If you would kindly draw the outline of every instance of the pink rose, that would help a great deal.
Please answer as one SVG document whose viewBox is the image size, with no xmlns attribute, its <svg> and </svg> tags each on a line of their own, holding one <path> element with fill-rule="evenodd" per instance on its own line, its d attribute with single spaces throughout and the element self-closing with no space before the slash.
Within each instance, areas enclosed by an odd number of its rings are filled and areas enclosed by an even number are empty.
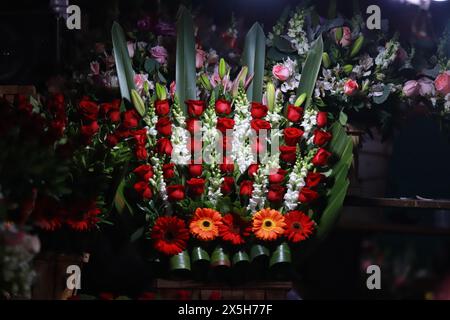
<svg viewBox="0 0 450 320">
<path fill-rule="evenodd" d="M 204 64 L 206 59 L 206 53 L 205 51 L 200 49 L 196 49 L 196 67 L 197 69 L 201 68 Z"/>
<path fill-rule="evenodd" d="M 443 73 L 439 74 L 436 78 L 434 83 L 437 91 L 443 95 L 448 95 L 446 94 L 450 93 L 450 71 L 446 71 Z"/>
<path fill-rule="evenodd" d="M 281 81 L 286 81 L 291 75 L 289 68 L 288 68 L 282 64 L 277 64 L 273 66 L 272 73 L 275 78 Z"/>
<path fill-rule="evenodd" d="M 419 85 L 417 81 L 413 80 L 408 80 L 404 85 L 402 90 L 405 96 L 410 97 L 412 97 L 418 94 L 419 90 Z"/>
<path fill-rule="evenodd" d="M 130 41 L 128 41 L 127 44 L 127 48 L 130 58 L 133 58 L 135 53 L 135 46 L 134 42 Z"/>
<path fill-rule="evenodd" d="M 150 53 L 153 58 L 161 64 L 165 64 L 167 62 L 167 58 L 168 54 L 166 49 L 164 47 L 160 46 L 155 46 L 150 49 Z"/>
<path fill-rule="evenodd" d="M 351 31 L 349 27 L 344 26 L 343 28 L 342 26 L 342 37 L 339 41 L 336 37 L 336 33 L 338 29 L 339 28 L 335 28 L 332 30 L 332 34 L 334 35 L 336 43 L 342 46 L 342 47 L 346 47 L 350 45 L 352 43 L 351 36 Z"/>
<path fill-rule="evenodd" d="M 358 89 L 359 87 L 358 83 L 354 80 L 353 79 L 349 79 L 345 82 L 344 87 L 344 94 L 345 94 L 349 96 L 353 95 Z"/>
<path fill-rule="evenodd" d="M 433 81 L 431 79 L 423 77 L 424 78 L 422 78 L 418 80 L 419 90 L 419 94 L 422 96 L 432 96 L 435 94 L 435 90 Z"/>
<path fill-rule="evenodd" d="M 95 75 L 99 75 L 100 73 L 100 64 L 98 62 L 94 61 L 90 63 L 90 68 L 94 76 Z"/>
</svg>

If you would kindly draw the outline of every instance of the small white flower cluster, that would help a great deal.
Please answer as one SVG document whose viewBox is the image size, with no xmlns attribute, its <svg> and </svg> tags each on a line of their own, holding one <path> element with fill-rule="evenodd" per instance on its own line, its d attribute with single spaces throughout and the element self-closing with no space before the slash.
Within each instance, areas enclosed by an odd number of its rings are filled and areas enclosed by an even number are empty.
<svg viewBox="0 0 450 320">
<path fill-rule="evenodd" d="M 235 111 L 234 119 L 235 123 L 233 131 L 232 148 L 232 158 L 237 164 L 240 172 L 242 173 L 254 162 L 252 149 L 250 143 L 252 132 L 250 123 L 251 115 L 249 108 L 249 103 L 243 88 L 240 88 L 234 101 Z"/>
<path fill-rule="evenodd" d="M 365 53 L 365 54 L 361 56 L 359 60 L 357 65 L 353 67 L 352 72 L 356 77 L 357 78 L 361 78 L 370 76 L 372 72 L 370 70 L 373 66 L 374 65 L 374 61 L 372 57 Z"/>
<path fill-rule="evenodd" d="M 297 51 L 299 55 L 305 55 L 309 50 L 309 45 L 305 31 L 303 31 L 304 21 L 304 14 L 303 10 L 297 10 L 289 21 L 288 24 L 288 30 L 287 35 L 292 39 L 291 42 L 293 46 Z"/>
<path fill-rule="evenodd" d="M 210 168 L 211 174 L 210 178 L 208 182 L 208 199 L 214 206 L 218 203 L 217 202 L 223 195 L 221 191 L 221 186 L 224 179 L 221 174 L 220 169 L 218 165 L 214 163 L 215 164 L 212 164 Z"/>
<path fill-rule="evenodd" d="M 392 62 L 396 59 L 398 50 L 400 48 L 400 44 L 397 41 L 391 40 L 386 43 L 385 47 L 383 47 L 379 48 L 379 53 L 375 59 L 375 63 L 377 67 L 383 70 L 387 69 Z"/>
<path fill-rule="evenodd" d="M 168 198 L 166 187 L 166 183 L 164 179 L 162 168 L 160 161 L 158 157 L 155 156 L 151 158 L 151 162 L 153 167 L 154 175 L 150 180 L 150 183 L 153 188 L 158 191 L 161 197 L 164 202 L 167 202 Z"/>
<path fill-rule="evenodd" d="M 445 96 L 444 112 L 446 113 L 450 113 L 450 93 Z"/>
<path fill-rule="evenodd" d="M 172 130 L 171 143 L 173 148 L 172 153 L 172 162 L 180 164 L 188 164 L 191 159 L 191 155 L 190 151 L 188 147 L 190 136 L 189 132 L 185 128 L 185 118 L 181 110 L 177 101 L 174 101 L 172 108 L 172 113 L 175 120 L 172 126 Z"/>
<path fill-rule="evenodd" d="M 258 169 L 254 176 L 253 188 L 252 195 L 249 201 L 249 205 L 247 206 L 247 210 L 250 210 L 253 215 L 257 210 L 264 208 L 266 197 L 268 181 L 268 176 L 269 172 L 268 163 L 264 164 L 260 164 Z"/>
<path fill-rule="evenodd" d="M 289 179 L 287 185 L 287 190 L 284 196 L 284 207 L 288 210 L 294 210 L 297 208 L 299 200 L 299 195 L 301 188 L 303 188 L 305 184 L 305 179 L 307 175 L 308 171 L 305 165 L 303 160 L 299 154 L 297 160 L 292 171 L 289 175 Z"/>
<path fill-rule="evenodd" d="M 158 120 L 158 116 L 156 115 L 154 103 L 149 106 L 148 111 L 144 118 L 144 121 L 147 125 L 147 131 L 148 135 L 153 137 L 154 139 L 157 135 L 156 124 Z"/>
<path fill-rule="evenodd" d="M 301 76 L 299 73 L 295 73 L 294 75 L 289 78 L 289 79 L 282 83 L 281 87 L 281 91 L 285 93 L 291 91 L 293 91 L 297 89 L 299 85 Z"/>
<path fill-rule="evenodd" d="M 318 113 L 316 109 L 312 108 L 309 108 L 304 111 L 304 114 L 303 119 L 301 125 L 303 128 L 304 132 L 303 136 L 309 145 L 313 142 L 309 140 L 313 138 L 313 128 L 316 126 L 317 122 L 317 115 Z"/>
</svg>

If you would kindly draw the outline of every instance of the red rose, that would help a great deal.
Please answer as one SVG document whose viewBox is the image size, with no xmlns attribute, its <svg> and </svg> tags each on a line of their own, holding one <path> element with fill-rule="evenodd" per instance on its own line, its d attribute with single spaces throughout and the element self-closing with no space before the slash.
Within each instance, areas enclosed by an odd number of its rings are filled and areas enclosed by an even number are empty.
<svg viewBox="0 0 450 320">
<path fill-rule="evenodd" d="M 142 146 L 138 146 L 135 151 L 135 154 L 138 160 L 147 160 L 148 154 L 146 148 Z"/>
<path fill-rule="evenodd" d="M 284 129 L 284 137 L 285 143 L 289 146 L 295 146 L 300 140 L 303 135 L 304 132 L 301 130 L 297 128 L 291 127 Z"/>
<path fill-rule="evenodd" d="M 221 131 L 224 134 L 226 134 L 226 130 L 231 129 L 233 129 L 235 122 L 233 119 L 229 118 L 218 118 L 217 121 L 217 129 Z"/>
<path fill-rule="evenodd" d="M 296 160 L 296 153 L 297 149 L 296 146 L 280 146 L 280 159 L 286 162 L 290 163 L 294 163 Z"/>
<path fill-rule="evenodd" d="M 106 141 L 109 147 L 111 147 L 111 148 L 117 145 L 119 141 L 119 138 L 114 134 L 108 134 L 106 138 Z"/>
<path fill-rule="evenodd" d="M 100 109 L 100 112 L 102 116 L 106 116 L 113 108 L 113 107 L 112 103 L 103 103 L 99 105 Z"/>
<path fill-rule="evenodd" d="M 258 164 L 251 164 L 248 168 L 248 175 L 249 177 L 253 177 L 257 172 L 259 167 Z"/>
<path fill-rule="evenodd" d="M 191 154 L 195 155 L 193 156 L 197 156 L 201 155 L 202 151 L 202 145 L 203 147 L 202 140 L 200 140 L 192 138 L 190 141 L 190 148 Z"/>
<path fill-rule="evenodd" d="M 159 100 L 155 101 L 155 105 L 156 113 L 158 116 L 165 116 L 170 112 L 170 108 L 169 103 L 167 99 L 163 100 Z"/>
<path fill-rule="evenodd" d="M 190 164 L 188 168 L 190 176 L 193 177 L 197 177 L 201 176 L 202 172 L 202 165 L 200 164 Z"/>
<path fill-rule="evenodd" d="M 136 141 L 136 144 L 143 147 L 146 145 L 147 141 L 147 130 L 145 129 L 141 129 L 133 132 L 132 133 L 133 136 Z"/>
<path fill-rule="evenodd" d="M 202 114 L 205 108 L 205 102 L 200 100 L 189 100 L 185 102 L 188 107 L 188 112 L 189 116 L 194 117 L 200 117 Z"/>
<path fill-rule="evenodd" d="M 313 143 L 318 146 L 322 146 L 331 140 L 332 136 L 330 133 L 322 130 L 315 130 L 314 132 L 314 136 Z"/>
<path fill-rule="evenodd" d="M 252 120 L 251 121 L 251 128 L 257 132 L 262 129 L 266 129 L 267 130 L 271 128 L 270 124 L 268 121 L 260 119 L 254 119 Z"/>
<path fill-rule="evenodd" d="M 111 122 L 114 123 L 118 123 L 120 121 L 121 115 L 120 111 L 116 110 L 109 112 L 108 116 Z"/>
<path fill-rule="evenodd" d="M 162 168 L 163 171 L 163 175 L 165 179 L 170 179 L 174 177 L 175 175 L 175 170 L 174 172 L 175 164 L 173 163 L 167 163 L 169 164 L 164 164 Z"/>
<path fill-rule="evenodd" d="M 139 123 L 139 116 L 135 110 L 128 110 L 123 113 L 123 126 L 127 129 L 129 129 L 137 127 Z"/>
<path fill-rule="evenodd" d="M 91 101 L 87 100 L 81 100 L 79 104 L 79 108 L 81 113 L 86 120 L 88 120 L 92 121 L 97 120 L 98 115 L 99 111 L 99 106 L 95 103 Z"/>
<path fill-rule="evenodd" d="M 166 154 L 167 156 L 171 156 L 172 152 L 172 145 L 170 140 L 166 138 L 160 138 L 157 142 L 156 146 L 158 153 L 162 154 Z"/>
<path fill-rule="evenodd" d="M 134 187 L 135 191 L 139 194 L 145 199 L 151 199 L 152 197 L 152 192 L 147 181 L 141 181 L 136 183 L 135 182 Z"/>
<path fill-rule="evenodd" d="M 199 131 L 200 129 L 200 123 L 201 123 L 198 119 L 192 118 L 190 118 L 186 120 L 186 129 L 192 134 L 190 135 L 194 135 L 194 133 Z"/>
<path fill-rule="evenodd" d="M 50 128 L 52 133 L 56 138 L 61 138 L 64 133 L 65 128 L 66 124 L 65 120 L 61 120 L 55 119 L 56 120 L 52 120 L 50 124 Z"/>
<path fill-rule="evenodd" d="M 231 103 L 228 101 L 221 99 L 220 99 L 216 101 L 215 105 L 215 109 L 216 113 L 221 114 L 230 114 L 231 112 Z"/>
<path fill-rule="evenodd" d="M 221 186 L 221 192 L 224 194 L 228 194 L 232 192 L 234 187 L 234 178 L 232 177 L 224 177 L 224 179 Z"/>
<path fill-rule="evenodd" d="M 315 191 L 310 189 L 307 187 L 303 187 L 300 192 L 299 194 L 299 198 L 298 198 L 301 203 L 307 203 L 312 202 L 319 198 L 319 196 L 318 192 Z"/>
<path fill-rule="evenodd" d="M 178 201 L 183 200 L 185 196 L 184 187 L 181 185 L 168 185 L 166 189 L 168 197 L 168 200 L 173 202 L 174 201 Z"/>
<path fill-rule="evenodd" d="M 321 128 L 327 125 L 328 116 L 327 112 L 321 111 L 322 112 L 318 112 L 316 120 L 317 124 L 318 127 Z"/>
<path fill-rule="evenodd" d="M 267 199 L 271 202 L 280 202 L 283 200 L 284 194 L 286 189 L 283 186 L 275 184 L 270 186 L 267 195 Z"/>
<path fill-rule="evenodd" d="M 251 145 L 253 153 L 262 154 L 266 151 L 267 151 L 267 143 L 265 140 L 257 138 L 256 144 L 255 141 L 252 141 L 252 145 Z"/>
<path fill-rule="evenodd" d="M 162 117 L 164 118 L 159 118 L 155 126 L 157 131 L 162 135 L 166 136 L 170 136 L 172 133 L 172 124 L 169 118 L 167 117 Z"/>
<path fill-rule="evenodd" d="M 261 119 L 266 116 L 268 112 L 268 108 L 267 106 L 260 103 L 254 102 L 252 102 L 251 105 L 251 116 L 255 119 Z"/>
<path fill-rule="evenodd" d="M 143 164 L 134 169 L 133 172 L 134 173 L 141 179 L 145 180 L 143 181 L 148 181 L 152 178 L 154 174 L 152 166 L 151 166 L 148 164 Z"/>
<path fill-rule="evenodd" d="M 303 112 L 303 108 L 301 107 L 297 107 L 294 105 L 288 105 L 287 114 L 287 119 L 292 122 L 296 123 L 300 121 L 302 118 Z"/>
<path fill-rule="evenodd" d="M 328 160 L 328 159 L 331 155 L 331 153 L 326 150 L 320 147 L 316 154 L 312 160 L 312 163 L 316 166 L 322 166 L 326 164 Z"/>
<path fill-rule="evenodd" d="M 222 165 L 221 163 L 220 165 L 220 169 L 222 173 L 233 173 L 234 171 L 234 164 L 233 160 L 225 158 L 224 157 Z"/>
<path fill-rule="evenodd" d="M 287 173 L 287 171 L 280 168 L 275 173 L 269 174 L 268 179 L 270 184 L 281 184 L 284 180 Z"/>
<path fill-rule="evenodd" d="M 187 179 L 186 183 L 189 191 L 192 196 L 199 196 L 203 194 L 204 192 L 205 186 L 205 180 L 201 178 L 192 178 L 188 180 Z"/>
<path fill-rule="evenodd" d="M 92 121 L 91 123 L 86 125 L 82 125 L 80 130 L 81 134 L 85 137 L 91 137 L 96 134 L 99 130 L 99 126 L 97 122 L 98 121 Z"/>
<path fill-rule="evenodd" d="M 250 197 L 252 195 L 253 189 L 253 182 L 248 180 L 244 180 L 240 185 L 240 195 L 242 196 L 246 196 Z"/>
<path fill-rule="evenodd" d="M 312 188 L 317 186 L 321 181 L 325 179 L 325 177 L 323 174 L 316 172 L 308 172 L 307 176 L 305 180 L 306 186 Z"/>
</svg>

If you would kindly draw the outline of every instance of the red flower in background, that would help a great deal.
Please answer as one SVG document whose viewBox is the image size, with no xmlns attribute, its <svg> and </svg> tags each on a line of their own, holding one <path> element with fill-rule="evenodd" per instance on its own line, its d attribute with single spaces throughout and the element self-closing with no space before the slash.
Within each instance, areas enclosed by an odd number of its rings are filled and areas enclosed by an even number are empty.
<svg viewBox="0 0 450 320">
<path fill-rule="evenodd" d="M 271 127 L 270 123 L 268 121 L 260 119 L 255 119 L 251 120 L 251 128 L 257 132 L 262 129 L 269 130 Z"/>
<path fill-rule="evenodd" d="M 330 133 L 322 130 L 315 130 L 314 132 L 314 136 L 313 143 L 318 146 L 322 146 L 331 140 L 332 136 Z"/>
<path fill-rule="evenodd" d="M 215 104 L 215 109 L 216 113 L 221 114 L 230 114 L 231 112 L 231 103 L 228 101 L 222 99 L 218 99 Z"/>
<path fill-rule="evenodd" d="M 200 117 L 205 109 L 205 102 L 201 100 L 189 100 L 185 102 L 188 108 L 188 112 L 189 116 L 194 117 Z"/>
<path fill-rule="evenodd" d="M 307 176 L 305 180 L 306 186 L 310 188 L 316 187 L 319 183 L 325 179 L 325 177 L 323 174 L 316 172 L 308 172 Z"/>
<path fill-rule="evenodd" d="M 284 135 L 285 143 L 289 146 L 294 146 L 300 141 L 302 137 L 304 132 L 301 130 L 297 128 L 294 127 L 284 128 Z"/>
<path fill-rule="evenodd" d="M 151 233 L 151 238 L 154 242 L 155 249 L 164 254 L 169 255 L 175 255 L 182 252 L 186 248 L 189 237 L 189 230 L 186 228 L 185 223 L 182 219 L 172 216 L 166 216 L 162 217 L 158 217 L 156 220 Z"/>
<path fill-rule="evenodd" d="M 235 122 L 233 119 L 229 118 L 218 118 L 217 121 L 217 129 L 221 131 L 223 134 L 227 134 L 226 133 L 227 128 L 229 130 L 234 128 Z"/>
<path fill-rule="evenodd" d="M 84 119 L 88 120 L 93 121 L 97 120 L 99 111 L 99 107 L 96 103 L 86 99 L 84 99 L 79 102 L 79 108 L 80 112 L 84 118 Z"/>
<path fill-rule="evenodd" d="M 91 123 L 87 124 L 81 126 L 80 132 L 81 134 L 85 139 L 87 143 L 90 143 L 90 139 L 99 131 L 99 126 L 97 122 L 98 121 L 92 121 Z"/>
<path fill-rule="evenodd" d="M 294 163 L 296 160 L 296 154 L 297 150 L 296 146 L 280 146 L 280 159 L 286 162 L 290 163 Z"/>
<path fill-rule="evenodd" d="M 155 126 L 157 131 L 162 135 L 166 136 L 170 136 L 172 133 L 172 124 L 169 118 L 167 117 L 162 117 L 164 118 L 159 118 Z"/>
<path fill-rule="evenodd" d="M 326 112 L 320 111 L 322 112 L 318 112 L 316 119 L 317 125 L 320 129 L 321 128 L 327 125 L 328 117 L 328 113 Z"/>
<path fill-rule="evenodd" d="M 170 140 L 166 138 L 162 138 L 158 140 L 156 146 L 158 153 L 163 154 L 164 154 L 170 157 L 172 153 L 172 145 Z"/>
<path fill-rule="evenodd" d="M 134 169 L 133 172 L 134 173 L 141 179 L 145 180 L 143 181 L 148 181 L 152 178 L 154 174 L 152 166 L 148 164 L 143 164 Z"/>
<path fill-rule="evenodd" d="M 319 148 L 319 149 L 313 159 L 312 158 L 312 163 L 316 166 L 323 166 L 327 164 L 328 160 L 331 155 L 331 153 L 326 150 L 322 148 Z"/>
<path fill-rule="evenodd" d="M 280 168 L 274 173 L 269 174 L 268 179 L 270 184 L 280 184 L 284 181 L 286 174 L 287 176 L 287 171 Z"/>
<path fill-rule="evenodd" d="M 139 123 L 139 116 L 135 110 L 134 109 L 132 110 L 128 110 L 123 113 L 123 118 L 122 123 L 125 129 L 131 129 L 137 127 Z"/>
<path fill-rule="evenodd" d="M 240 186 L 240 195 L 242 196 L 246 196 L 250 197 L 253 191 L 253 182 L 248 180 L 243 180 Z"/>
<path fill-rule="evenodd" d="M 270 200 L 268 201 L 278 203 L 281 202 L 283 200 L 284 194 L 286 190 L 286 188 L 280 185 L 274 184 L 275 185 L 270 185 L 267 195 L 267 200 Z"/>
<path fill-rule="evenodd" d="M 315 224 L 306 214 L 300 211 L 290 211 L 285 215 L 285 219 L 286 225 L 285 235 L 291 242 L 296 243 L 300 242 L 308 238 L 312 234 L 314 230 Z"/>
<path fill-rule="evenodd" d="M 245 238 L 249 236 L 251 232 L 251 227 L 250 223 L 244 220 L 237 215 L 233 214 L 227 214 L 222 217 L 222 223 L 219 227 L 219 234 L 222 239 L 229 242 L 234 245 L 240 245 L 245 243 Z"/>
<path fill-rule="evenodd" d="M 97 217 L 101 213 L 100 209 L 96 205 L 94 201 L 93 202 L 87 203 L 72 204 L 69 210 L 69 214 L 66 220 L 66 224 L 71 228 L 77 231 L 86 231 L 92 228 L 96 223 L 101 220 Z"/>
<path fill-rule="evenodd" d="M 184 185 L 170 185 L 165 189 L 167 190 L 168 198 L 169 201 L 179 201 L 184 199 L 185 197 Z"/>
<path fill-rule="evenodd" d="M 258 164 L 251 164 L 248 168 L 247 170 L 249 178 L 250 177 L 252 177 L 257 173 L 259 166 Z"/>
<path fill-rule="evenodd" d="M 190 118 L 186 120 L 186 129 L 192 134 L 190 135 L 194 135 L 195 132 L 199 132 L 200 130 L 200 122 L 198 119 L 192 118 Z"/>
<path fill-rule="evenodd" d="M 309 203 L 314 201 L 318 199 L 319 197 L 319 196 L 318 192 L 315 191 L 310 189 L 307 187 L 303 187 L 300 192 L 299 195 L 299 201 L 302 203 Z"/>
<path fill-rule="evenodd" d="M 251 105 L 251 116 L 255 119 L 260 119 L 264 118 L 267 114 L 268 112 L 268 108 L 267 106 L 260 103 L 254 102 L 252 102 Z"/>
<path fill-rule="evenodd" d="M 224 177 L 224 179 L 221 186 L 221 192 L 224 194 L 228 194 L 232 192 L 234 188 L 234 178 L 232 177 Z"/>
<path fill-rule="evenodd" d="M 234 164 L 233 160 L 225 158 L 224 157 L 222 165 L 221 163 L 220 165 L 220 169 L 222 173 L 233 173 L 234 169 Z"/>
<path fill-rule="evenodd" d="M 161 117 L 161 116 L 165 116 L 169 114 L 170 110 L 170 108 L 169 103 L 167 99 L 163 100 L 157 100 L 155 103 L 156 114 Z"/>
<path fill-rule="evenodd" d="M 202 165 L 200 164 L 192 164 L 188 166 L 189 173 L 191 177 L 198 177 L 202 175 Z"/>
<path fill-rule="evenodd" d="M 292 122 L 296 123 L 300 121 L 302 119 L 303 113 L 303 108 L 301 107 L 297 107 L 294 105 L 288 105 L 287 114 L 287 119 Z"/>
<path fill-rule="evenodd" d="M 192 178 L 188 180 L 187 179 L 186 184 L 187 186 L 190 194 L 193 196 L 199 196 L 203 194 L 204 193 L 205 181 L 204 179 L 200 178 Z"/>
<path fill-rule="evenodd" d="M 148 200 L 152 198 L 153 194 L 148 182 L 149 181 L 142 181 L 135 183 L 133 187 L 135 190 L 143 199 Z"/>
<path fill-rule="evenodd" d="M 175 164 L 173 163 L 167 163 L 169 164 L 164 164 L 162 168 L 163 172 L 163 175 L 165 179 L 170 179 L 174 177 L 175 175 Z"/>
<path fill-rule="evenodd" d="M 138 160 L 147 160 L 148 156 L 148 155 L 147 151 L 145 147 L 138 145 L 135 150 L 135 155 Z"/>
</svg>

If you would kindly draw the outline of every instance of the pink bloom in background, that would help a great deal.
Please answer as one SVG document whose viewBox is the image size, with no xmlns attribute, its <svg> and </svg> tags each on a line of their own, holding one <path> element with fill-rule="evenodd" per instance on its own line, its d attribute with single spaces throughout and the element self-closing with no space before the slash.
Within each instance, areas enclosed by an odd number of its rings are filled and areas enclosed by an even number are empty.
<svg viewBox="0 0 450 320">
<path fill-rule="evenodd" d="M 438 92 L 444 95 L 448 95 L 446 94 L 450 93 L 450 71 L 446 71 L 443 73 L 439 74 L 436 78 L 434 82 L 436 89 Z"/>
<path fill-rule="evenodd" d="M 358 84 L 355 80 L 351 79 L 349 79 L 345 82 L 344 87 L 344 94 L 351 96 L 352 95 L 359 89 L 359 85 Z"/>
<path fill-rule="evenodd" d="M 92 72 L 93 75 L 99 75 L 100 73 L 100 64 L 98 62 L 94 61 L 90 63 L 90 68 Z"/>
<path fill-rule="evenodd" d="M 207 55 L 205 51 L 201 49 L 196 49 L 196 68 L 198 69 L 202 67 L 204 65 L 206 58 Z"/>
<path fill-rule="evenodd" d="M 167 58 L 168 54 L 166 49 L 164 47 L 160 46 L 155 46 L 150 49 L 150 53 L 153 58 L 161 64 L 165 64 L 167 62 Z"/>
<path fill-rule="evenodd" d="M 141 92 L 143 89 L 145 82 L 149 81 L 148 80 L 148 75 L 146 74 L 135 74 L 134 79 L 134 83 L 138 92 Z"/>
<path fill-rule="evenodd" d="M 273 76 L 277 79 L 281 81 L 286 81 L 291 75 L 291 71 L 289 68 L 282 64 L 277 64 L 273 66 L 272 72 Z"/>
<path fill-rule="evenodd" d="M 402 90 L 405 96 L 410 97 L 412 97 L 418 94 L 419 92 L 419 87 L 420 87 L 417 81 L 415 80 L 408 80 L 404 85 Z"/>
<path fill-rule="evenodd" d="M 169 87 L 171 97 L 173 98 L 175 95 L 176 89 L 176 85 L 175 81 L 172 81 L 170 85 L 170 89 Z"/>
<path fill-rule="evenodd" d="M 419 94 L 422 96 L 432 96 L 435 94 L 435 90 L 433 81 L 430 79 L 425 77 L 418 80 L 419 88 Z"/>
<path fill-rule="evenodd" d="M 351 31 L 349 27 L 344 26 L 343 28 L 342 26 L 342 37 L 338 42 L 338 39 L 336 39 L 336 31 L 339 29 L 337 28 L 332 29 L 332 33 L 335 38 L 336 43 L 342 46 L 342 47 L 346 47 L 350 45 L 352 42 L 351 35 Z"/>
<path fill-rule="evenodd" d="M 135 43 L 131 41 L 128 41 L 127 43 L 127 47 L 130 58 L 133 58 L 134 57 L 135 49 Z"/>
</svg>

